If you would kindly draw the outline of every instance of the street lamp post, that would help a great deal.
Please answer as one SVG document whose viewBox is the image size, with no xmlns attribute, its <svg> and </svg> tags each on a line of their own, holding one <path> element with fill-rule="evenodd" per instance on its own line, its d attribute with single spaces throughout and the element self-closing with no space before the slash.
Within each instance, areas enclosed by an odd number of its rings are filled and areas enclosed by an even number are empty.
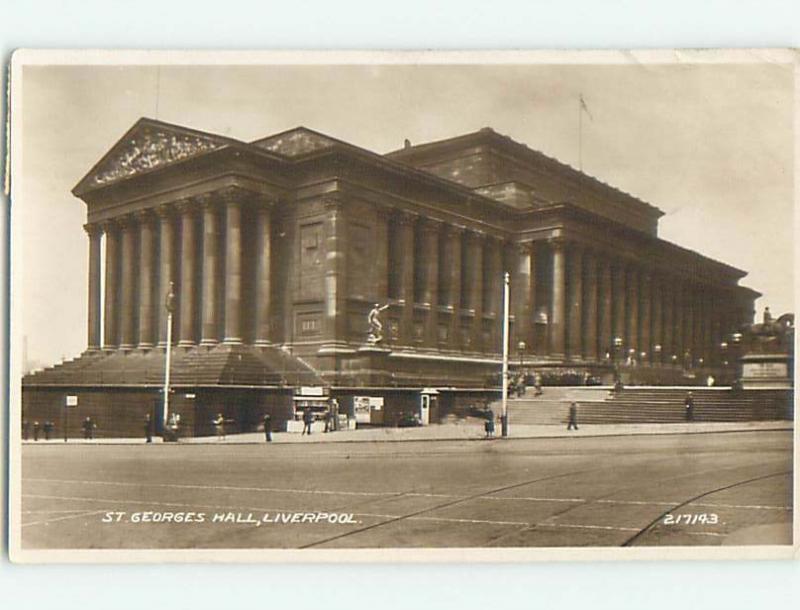
<svg viewBox="0 0 800 610">
<path fill-rule="evenodd" d="M 509 273 L 505 271 L 503 286 L 503 318 L 502 339 L 503 343 L 502 348 L 502 398 L 501 433 L 502 437 L 508 437 L 508 431 L 507 401 L 508 387 L 508 363 L 509 341 Z"/>
<path fill-rule="evenodd" d="M 519 363 L 520 373 L 522 373 L 523 361 L 525 351 L 527 347 L 525 341 L 519 341 L 518 345 L 517 345 L 519 357 Z"/>
<path fill-rule="evenodd" d="M 173 319 L 174 301 L 175 297 L 174 292 L 174 282 L 170 282 L 170 287 L 169 292 L 166 298 L 165 307 L 167 314 L 167 333 L 164 380 L 163 395 L 162 432 L 162 438 L 167 428 L 169 405 L 169 397 L 171 358 L 172 333 Z"/>
</svg>

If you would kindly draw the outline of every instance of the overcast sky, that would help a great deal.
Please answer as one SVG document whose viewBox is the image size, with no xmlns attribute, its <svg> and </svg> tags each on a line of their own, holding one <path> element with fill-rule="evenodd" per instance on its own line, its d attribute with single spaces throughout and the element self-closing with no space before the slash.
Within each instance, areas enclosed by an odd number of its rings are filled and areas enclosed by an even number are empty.
<svg viewBox="0 0 800 610">
<path fill-rule="evenodd" d="M 401 147 L 405 137 L 416 143 L 455 136 L 487 126 L 571 165 L 578 166 L 578 97 L 582 92 L 592 116 L 583 120 L 583 170 L 664 210 L 659 236 L 750 272 L 742 283 L 764 293 L 757 306 L 770 305 L 775 314 L 793 310 L 793 75 L 791 65 L 762 63 L 758 64 L 641 65 L 373 66 L 118 67 L 96 66 L 28 67 L 24 68 L 22 197 L 14 202 L 14 219 L 25 234 L 14 233 L 12 249 L 23 256 L 24 278 L 21 288 L 29 359 L 47 364 L 79 354 L 86 347 L 87 275 L 88 240 L 82 229 L 86 206 L 70 194 L 70 189 L 139 117 L 146 116 L 247 141 L 301 125 L 381 153 Z"/>
</svg>

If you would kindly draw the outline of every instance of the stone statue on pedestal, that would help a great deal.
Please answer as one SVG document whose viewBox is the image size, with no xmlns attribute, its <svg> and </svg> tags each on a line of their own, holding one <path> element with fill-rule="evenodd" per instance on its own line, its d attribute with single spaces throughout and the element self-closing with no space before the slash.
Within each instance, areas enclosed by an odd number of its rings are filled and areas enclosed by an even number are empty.
<svg viewBox="0 0 800 610">
<path fill-rule="evenodd" d="M 383 339 L 383 324 L 380 319 L 380 313 L 389 307 L 388 303 L 382 306 L 376 303 L 367 315 L 367 319 L 369 327 L 368 331 L 367 340 L 368 344 L 373 345 L 380 343 Z"/>
</svg>

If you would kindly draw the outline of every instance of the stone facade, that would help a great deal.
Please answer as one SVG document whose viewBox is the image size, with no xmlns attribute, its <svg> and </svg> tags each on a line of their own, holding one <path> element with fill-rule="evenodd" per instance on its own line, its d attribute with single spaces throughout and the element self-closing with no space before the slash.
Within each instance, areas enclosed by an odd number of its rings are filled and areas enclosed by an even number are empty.
<svg viewBox="0 0 800 610">
<path fill-rule="evenodd" d="M 380 155 L 302 128 L 248 143 L 142 118 L 101 160 L 72 191 L 86 203 L 89 252 L 87 352 L 79 360 L 26 377 L 24 391 L 57 387 L 158 387 L 157 371 L 167 342 L 164 304 L 172 282 L 175 294 L 174 339 L 177 362 L 194 362 L 175 382 L 186 387 L 284 388 L 301 383 L 326 385 L 337 391 L 406 391 L 429 387 L 469 389 L 483 388 L 499 366 L 501 346 L 502 279 L 504 270 L 511 275 L 512 345 L 524 367 L 579 368 L 601 375 L 622 360 L 665 376 L 690 368 L 711 369 L 721 364 L 724 338 L 752 321 L 756 292 L 738 285 L 745 272 L 657 238 L 659 209 L 489 130 Z M 368 313 L 375 303 L 386 304 L 382 350 L 365 350 Z M 128 371 L 124 385 L 115 380 L 114 372 Z"/>
</svg>

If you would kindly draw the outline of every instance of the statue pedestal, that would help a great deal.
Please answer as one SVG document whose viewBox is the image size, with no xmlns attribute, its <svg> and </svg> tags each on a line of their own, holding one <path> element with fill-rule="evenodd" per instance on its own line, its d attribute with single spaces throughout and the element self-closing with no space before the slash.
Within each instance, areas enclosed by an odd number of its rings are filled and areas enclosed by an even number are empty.
<svg viewBox="0 0 800 610">
<path fill-rule="evenodd" d="M 369 385 L 379 385 L 383 386 L 391 384 L 391 373 L 388 369 L 386 360 L 391 351 L 390 349 L 382 347 L 377 344 L 369 344 L 369 343 L 358 348 L 355 356 L 352 360 L 353 372 L 360 382 Z"/>
<path fill-rule="evenodd" d="M 741 358 L 742 370 L 742 388 L 747 389 L 792 389 L 792 382 L 790 368 L 792 363 L 788 354 L 748 354 Z"/>
</svg>

